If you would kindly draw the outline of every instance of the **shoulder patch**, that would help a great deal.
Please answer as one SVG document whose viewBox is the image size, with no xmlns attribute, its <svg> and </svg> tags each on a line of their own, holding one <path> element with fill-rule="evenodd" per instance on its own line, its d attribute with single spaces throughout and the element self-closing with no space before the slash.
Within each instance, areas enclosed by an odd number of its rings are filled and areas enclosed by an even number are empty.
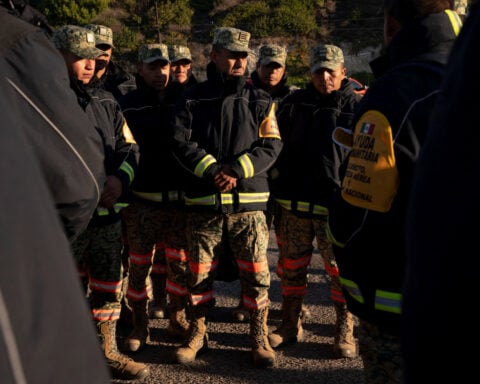
<svg viewBox="0 0 480 384">
<path fill-rule="evenodd" d="M 275 112 L 276 108 L 276 104 L 273 102 L 271 108 L 267 116 L 260 125 L 259 130 L 259 137 L 264 138 L 270 138 L 281 139 L 281 137 L 277 121 Z"/>
<path fill-rule="evenodd" d="M 381 212 L 389 211 L 399 185 L 399 178 L 393 146 L 393 139 L 391 126 L 388 120 L 381 112 L 372 110 L 362 115 L 355 127 L 353 135 L 352 148 L 348 162 L 345 176 L 342 185 L 342 197 L 352 205 Z"/>
<path fill-rule="evenodd" d="M 126 142 L 130 144 L 136 144 L 136 142 L 132 133 L 126 121 L 124 119 L 124 122 L 122 132 Z"/>
</svg>

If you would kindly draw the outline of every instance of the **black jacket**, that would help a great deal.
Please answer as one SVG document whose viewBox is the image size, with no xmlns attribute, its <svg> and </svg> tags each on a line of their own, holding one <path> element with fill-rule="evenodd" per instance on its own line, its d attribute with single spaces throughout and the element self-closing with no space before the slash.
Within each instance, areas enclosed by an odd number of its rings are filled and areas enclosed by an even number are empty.
<svg viewBox="0 0 480 384">
<path fill-rule="evenodd" d="M 85 227 L 97 203 L 98 184 L 103 185 L 103 151 L 98 134 L 78 105 L 75 95 L 69 87 L 67 70 L 63 58 L 41 30 L 9 14 L 0 2 L 0 140 L 2 147 L 0 201 L 3 209 L 0 218 L 0 304 L 2 316 L 0 323 L 0 382 L 5 383 L 110 383 L 110 376 L 94 330 L 66 234 L 73 236 Z M 52 369 L 52 360 L 57 366 Z"/>
<path fill-rule="evenodd" d="M 306 88 L 297 91 L 284 99 L 277 114 L 278 122 L 284 145 L 283 149 L 271 173 L 272 177 L 271 186 L 273 196 L 280 205 L 294 212 L 305 216 L 326 215 L 333 191 L 340 184 L 338 172 L 338 167 L 342 154 L 333 143 L 331 138 L 334 128 L 338 126 L 349 127 L 352 123 L 354 111 L 358 104 L 359 96 L 354 93 L 352 84 L 344 78 L 340 89 L 328 95 L 323 95 L 316 90 L 312 83 L 308 84 Z"/>
<path fill-rule="evenodd" d="M 186 175 L 175 160 L 172 153 L 170 140 L 171 132 L 170 124 L 173 110 L 177 101 L 183 93 L 184 87 L 178 83 L 169 83 L 161 99 L 155 90 L 147 86 L 141 77 L 137 75 L 137 89 L 124 96 L 120 101 L 124 115 L 139 146 L 141 155 L 137 173 L 131 188 L 132 192 L 132 198 L 162 204 L 181 203 L 183 195 L 182 184 Z"/>
<path fill-rule="evenodd" d="M 443 78 L 443 69 L 456 36 L 459 18 L 453 11 L 431 14 L 403 27 L 391 41 L 385 56 L 371 64 L 376 73 L 381 75 L 368 90 L 361 102 L 354 119 L 353 148 L 346 163 L 346 171 L 342 188 L 330 210 L 329 227 L 349 309 L 362 319 L 374 323 L 388 332 L 398 335 L 399 331 L 401 292 L 405 266 L 405 216 L 418 153 L 424 141 L 434 103 Z"/>
<path fill-rule="evenodd" d="M 108 63 L 107 69 L 105 73 L 101 78 L 101 87 L 112 94 L 117 100 L 120 100 L 122 96 L 136 89 L 136 84 L 135 77 L 129 73 L 123 68 L 117 64 L 112 61 Z"/>
<path fill-rule="evenodd" d="M 185 187 L 187 206 L 227 213 L 257 210 L 265 210 L 269 194 L 268 179 L 268 171 L 276 159 L 282 147 L 281 141 L 276 124 L 272 100 L 266 92 L 253 86 L 242 77 L 227 81 L 217 70 L 212 62 L 207 67 L 207 80 L 193 86 L 186 91 L 173 120 L 173 150 L 179 164 L 193 176 Z M 214 186 L 212 179 L 223 164 L 229 164 L 238 176 L 237 186 L 232 193 L 220 194 Z"/>
<path fill-rule="evenodd" d="M 78 104 L 74 92 L 70 89 L 68 73 L 64 61 L 58 51 L 40 29 L 9 15 L 4 7 L 0 7 L 2 14 L 0 52 L 6 64 L 2 73 L 3 78 L 8 81 L 16 106 L 21 106 L 23 119 L 32 123 L 27 133 L 32 143 L 52 194 L 67 235 L 72 240 L 85 229 L 98 202 L 105 179 L 103 145 L 100 137 Z M 48 79 L 43 78 L 39 73 L 49 73 Z M 25 52 L 29 52 L 29 60 L 24 58 Z M 47 56 L 46 60 L 40 60 L 41 56 Z"/>
<path fill-rule="evenodd" d="M 472 332 L 466 321 L 467 315 L 460 315 L 477 301 L 479 260 L 476 252 L 472 253 L 472 246 L 476 247 L 480 209 L 475 180 L 479 168 L 478 145 L 480 141 L 479 86 L 477 49 L 480 45 L 480 1 L 472 5 L 450 55 L 441 91 L 438 96 L 429 129 L 417 162 L 406 226 L 407 263 L 402 300 L 402 334 L 401 343 L 404 361 L 404 384 L 418 383 L 427 375 L 432 382 L 439 382 L 448 375 L 455 375 L 456 382 L 468 382 L 478 368 L 477 356 L 473 354 L 446 353 L 444 348 L 447 344 L 450 351 L 461 351 L 467 345 L 477 345 L 479 338 L 478 332 Z"/>
<path fill-rule="evenodd" d="M 120 219 L 120 210 L 128 204 L 129 188 L 135 176 L 137 169 L 139 158 L 138 146 L 121 111 L 120 106 L 111 93 L 106 91 L 99 86 L 99 81 L 95 76 L 87 86 L 72 80 L 72 87 L 77 93 L 78 101 L 96 128 L 102 138 L 105 155 L 104 163 L 106 174 L 115 176 L 122 182 L 122 194 L 113 208 L 105 209 L 104 207 L 98 206 L 92 219 L 91 225 L 101 225 L 115 222 Z"/>
</svg>

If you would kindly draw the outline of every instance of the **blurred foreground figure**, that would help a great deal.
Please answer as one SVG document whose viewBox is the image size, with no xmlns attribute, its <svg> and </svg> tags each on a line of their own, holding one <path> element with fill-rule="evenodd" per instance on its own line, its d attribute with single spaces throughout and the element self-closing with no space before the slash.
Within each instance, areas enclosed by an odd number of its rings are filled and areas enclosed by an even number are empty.
<svg viewBox="0 0 480 384">
<path fill-rule="evenodd" d="M 110 378 L 88 312 L 66 235 L 72 238 L 86 225 L 97 203 L 99 183 L 103 184 L 103 150 L 100 139 L 79 107 L 68 83 L 68 76 L 63 60 L 49 40 L 44 31 L 16 17 L 10 3 L 0 2 L 0 120 L 2 125 L 0 140 L 4 145 L 2 150 L 0 199 L 2 206 L 0 225 L 0 373 L 1 383 L 100 383 L 110 383 Z M 82 130 L 91 128 L 92 135 Z M 91 154 L 87 161 L 82 155 Z M 35 73 L 42 73 L 42 82 L 39 77 Z M 69 119 L 64 119 L 68 110 Z"/>
<path fill-rule="evenodd" d="M 464 311 L 472 306 L 478 283 L 479 260 L 471 251 L 471 240 L 478 238 L 478 214 L 480 210 L 478 199 L 474 197 L 465 182 L 474 180 L 480 169 L 480 159 L 477 155 L 480 136 L 480 116 L 478 112 L 480 79 L 477 75 L 478 69 L 477 51 L 480 46 L 480 2 L 471 6 L 464 25 L 451 53 L 442 89 L 438 97 L 427 137 L 418 160 L 407 224 L 407 263 L 402 305 L 403 318 L 401 340 L 405 370 L 405 384 L 419 383 L 426 376 L 430 382 L 439 382 L 443 377 L 454 376 L 456 382 L 469 382 L 477 370 L 477 354 L 469 352 L 468 347 L 476 345 L 480 339 L 469 325 L 470 316 Z"/>
<path fill-rule="evenodd" d="M 335 196 L 335 201 L 331 204 L 328 224 L 348 308 L 359 320 L 358 335 L 359 351 L 364 366 L 365 384 L 386 384 L 401 383 L 402 359 L 400 348 L 401 295 L 406 263 L 405 221 L 418 154 L 424 142 L 451 48 L 461 28 L 461 18 L 452 10 L 453 2 L 449 0 L 384 0 L 384 34 L 386 49 L 383 55 L 370 63 L 376 79 L 361 100 L 353 121 L 353 131 L 350 136 L 347 129 L 337 128 L 333 137 L 341 144 L 352 147 L 347 159 L 343 164 L 342 188 Z"/>
</svg>

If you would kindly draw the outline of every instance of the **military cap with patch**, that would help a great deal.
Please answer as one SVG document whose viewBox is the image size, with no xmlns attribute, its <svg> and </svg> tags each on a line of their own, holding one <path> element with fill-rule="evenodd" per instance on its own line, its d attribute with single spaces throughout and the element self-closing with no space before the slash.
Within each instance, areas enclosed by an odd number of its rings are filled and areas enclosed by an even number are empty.
<svg viewBox="0 0 480 384">
<path fill-rule="evenodd" d="M 160 60 L 170 63 L 167 45 L 163 44 L 144 44 L 139 47 L 138 53 L 138 61 L 145 63 L 151 63 L 155 61 Z"/>
<path fill-rule="evenodd" d="M 94 32 L 96 40 L 96 45 L 107 45 L 113 48 L 114 47 L 113 42 L 113 33 L 112 29 L 108 27 L 103 25 L 93 24 L 88 24 L 84 27 Z"/>
<path fill-rule="evenodd" d="M 176 62 L 180 60 L 187 60 L 192 61 L 192 58 L 190 50 L 187 46 L 177 45 L 172 45 L 168 47 L 168 52 L 170 60 L 172 63 Z"/>
<path fill-rule="evenodd" d="M 97 48 L 96 47 L 96 41 L 94 32 L 83 27 L 72 25 L 65 25 L 55 30 L 52 39 L 57 49 L 68 51 L 84 59 L 94 59 L 100 56 L 104 56 L 105 52 Z"/>
<path fill-rule="evenodd" d="M 215 30 L 212 44 L 220 46 L 228 50 L 235 52 L 245 52 L 250 53 L 249 44 L 250 37 L 250 33 L 239 29 L 228 27 L 220 27 Z"/>
<path fill-rule="evenodd" d="M 267 65 L 272 62 L 278 63 L 282 66 L 285 66 L 287 54 L 286 49 L 280 46 L 273 44 L 267 44 L 262 46 L 259 50 L 259 54 L 258 63 L 261 65 Z"/>
<path fill-rule="evenodd" d="M 312 73 L 321 68 L 332 70 L 336 70 L 340 65 L 344 63 L 344 56 L 342 51 L 339 47 L 332 45 L 324 45 L 322 44 L 312 49 L 310 57 L 310 69 L 311 73 Z"/>
</svg>

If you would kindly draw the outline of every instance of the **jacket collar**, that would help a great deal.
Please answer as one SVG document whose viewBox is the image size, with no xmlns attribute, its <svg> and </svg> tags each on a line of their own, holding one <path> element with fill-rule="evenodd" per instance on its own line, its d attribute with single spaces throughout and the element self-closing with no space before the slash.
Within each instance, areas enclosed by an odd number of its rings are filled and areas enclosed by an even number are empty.
<svg viewBox="0 0 480 384">
<path fill-rule="evenodd" d="M 246 82 L 246 76 L 241 76 L 229 78 L 224 74 L 218 71 L 214 62 L 209 62 L 207 66 L 207 81 L 213 84 L 218 93 L 224 97 L 228 95 L 237 93 L 245 86 Z"/>
</svg>

